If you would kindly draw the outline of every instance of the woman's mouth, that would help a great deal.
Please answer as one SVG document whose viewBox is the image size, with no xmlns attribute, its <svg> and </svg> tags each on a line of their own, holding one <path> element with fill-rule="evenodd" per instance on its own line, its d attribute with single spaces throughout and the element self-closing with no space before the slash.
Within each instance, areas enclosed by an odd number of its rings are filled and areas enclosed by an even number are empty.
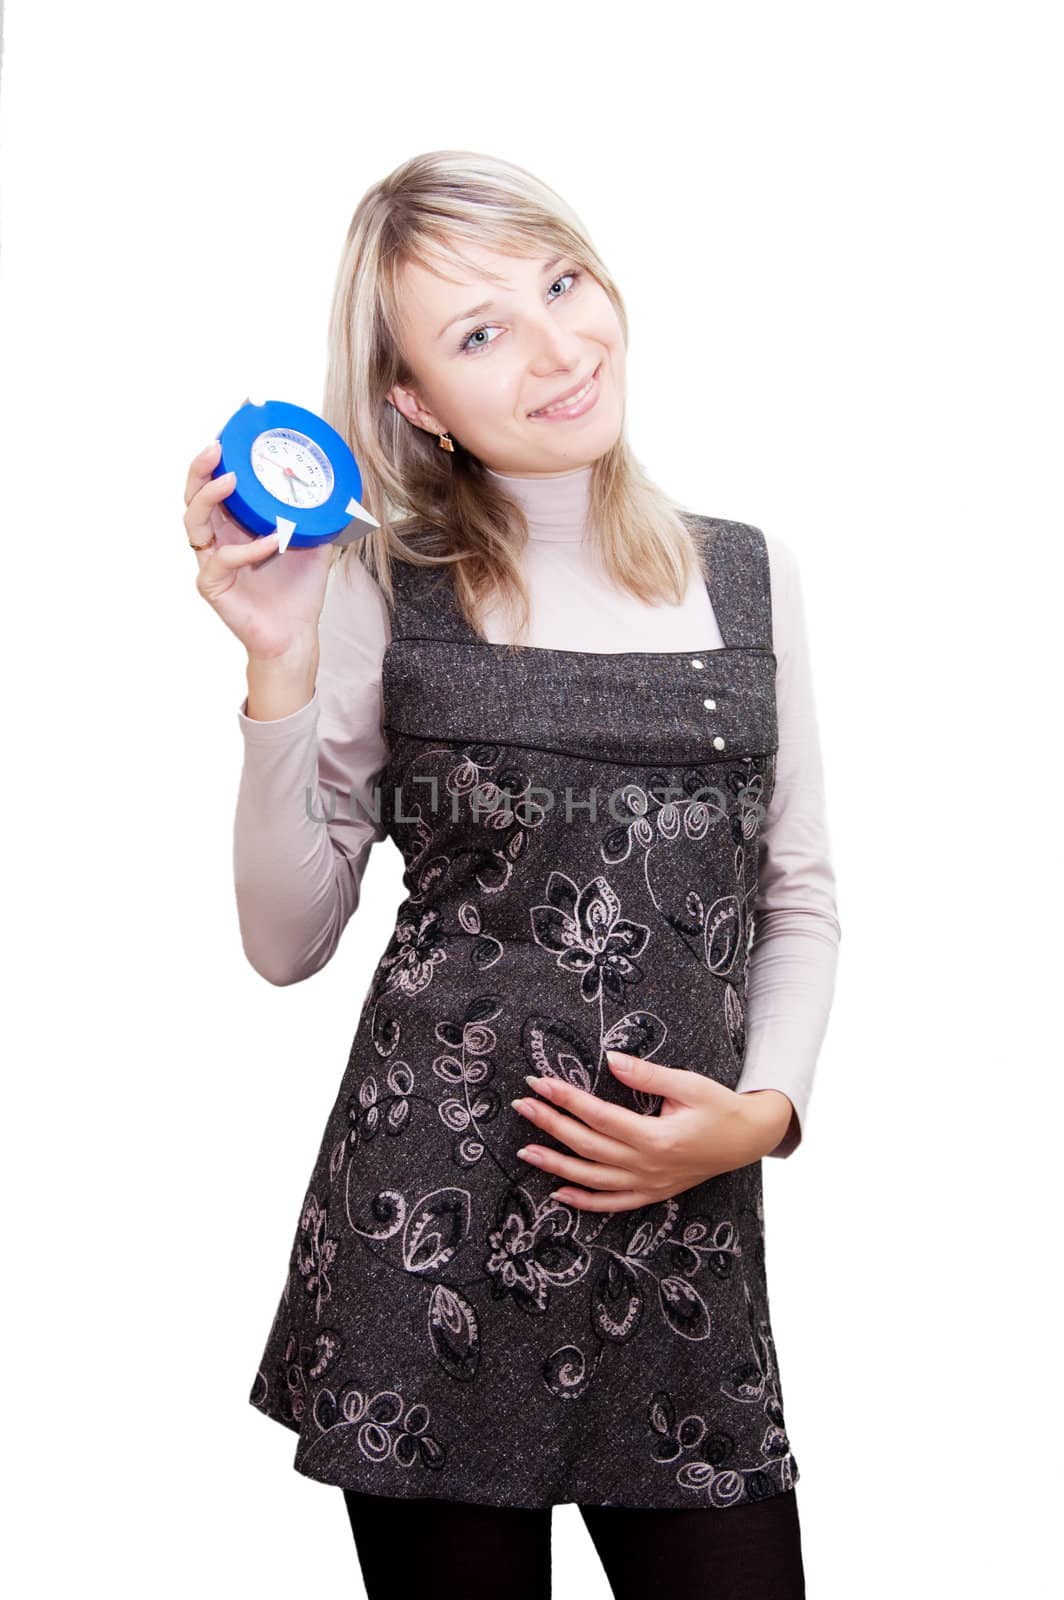
<svg viewBox="0 0 1064 1600">
<path fill-rule="evenodd" d="M 602 362 L 579 391 L 568 399 L 555 405 L 529 413 L 530 418 L 538 420 L 569 419 L 583 415 L 593 407 L 599 395 L 600 387 L 599 378 Z"/>
</svg>

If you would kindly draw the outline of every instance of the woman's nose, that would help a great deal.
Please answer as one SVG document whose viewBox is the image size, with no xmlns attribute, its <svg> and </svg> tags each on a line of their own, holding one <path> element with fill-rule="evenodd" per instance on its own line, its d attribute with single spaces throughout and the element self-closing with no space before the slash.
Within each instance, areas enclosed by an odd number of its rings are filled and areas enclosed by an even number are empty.
<svg viewBox="0 0 1064 1600">
<path fill-rule="evenodd" d="M 548 376 L 561 370 L 576 369 L 581 358 L 582 340 L 573 330 L 562 327 L 556 319 L 546 319 L 539 322 L 529 335 L 531 357 L 530 364 L 532 372 L 539 376 Z"/>
</svg>

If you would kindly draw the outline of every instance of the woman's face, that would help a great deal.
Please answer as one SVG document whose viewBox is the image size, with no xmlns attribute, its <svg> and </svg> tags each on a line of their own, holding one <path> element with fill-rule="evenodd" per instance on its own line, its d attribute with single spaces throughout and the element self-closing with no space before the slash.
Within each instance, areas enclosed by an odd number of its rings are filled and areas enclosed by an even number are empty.
<svg viewBox="0 0 1064 1600">
<path fill-rule="evenodd" d="M 491 469 L 518 476 L 551 476 L 590 464 L 614 446 L 623 426 L 625 363 L 623 333 L 611 300 L 599 283 L 569 258 L 548 254 L 529 259 L 463 243 L 463 254 L 480 267 L 502 275 L 504 287 L 478 275 L 461 283 L 450 282 L 408 260 L 401 272 L 402 349 L 413 377 L 409 386 L 394 386 L 388 397 L 409 421 L 435 434 L 446 432 Z M 578 414 L 543 417 L 533 414 L 569 392 L 580 388 L 594 375 L 590 394 L 577 405 Z"/>
</svg>

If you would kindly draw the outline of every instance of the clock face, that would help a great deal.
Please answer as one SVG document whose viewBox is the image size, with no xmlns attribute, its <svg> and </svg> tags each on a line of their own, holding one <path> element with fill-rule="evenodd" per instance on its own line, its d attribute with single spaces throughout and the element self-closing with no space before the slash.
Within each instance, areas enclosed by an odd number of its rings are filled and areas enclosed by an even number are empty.
<svg viewBox="0 0 1064 1600">
<path fill-rule="evenodd" d="M 331 497 L 334 487 L 334 473 L 329 459 L 317 444 L 302 432 L 286 427 L 274 427 L 261 432 L 254 440 L 251 449 L 251 466 L 260 484 L 277 499 L 289 505 L 306 509 L 320 506 Z"/>
</svg>

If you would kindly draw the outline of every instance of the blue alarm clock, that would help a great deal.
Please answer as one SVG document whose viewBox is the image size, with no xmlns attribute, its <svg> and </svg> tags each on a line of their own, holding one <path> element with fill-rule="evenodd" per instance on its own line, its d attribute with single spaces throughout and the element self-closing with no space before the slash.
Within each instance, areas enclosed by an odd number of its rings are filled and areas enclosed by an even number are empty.
<svg viewBox="0 0 1064 1600">
<path fill-rule="evenodd" d="M 230 471 L 236 473 L 236 485 L 223 502 L 227 511 L 253 536 L 279 534 L 278 550 L 313 547 L 330 542 L 345 546 L 380 525 L 361 505 L 362 483 L 357 461 L 343 437 L 324 420 L 310 410 L 282 401 L 266 401 L 259 406 L 248 398 L 226 423 L 220 433 L 221 453 L 212 477 L 217 478 Z"/>
</svg>

